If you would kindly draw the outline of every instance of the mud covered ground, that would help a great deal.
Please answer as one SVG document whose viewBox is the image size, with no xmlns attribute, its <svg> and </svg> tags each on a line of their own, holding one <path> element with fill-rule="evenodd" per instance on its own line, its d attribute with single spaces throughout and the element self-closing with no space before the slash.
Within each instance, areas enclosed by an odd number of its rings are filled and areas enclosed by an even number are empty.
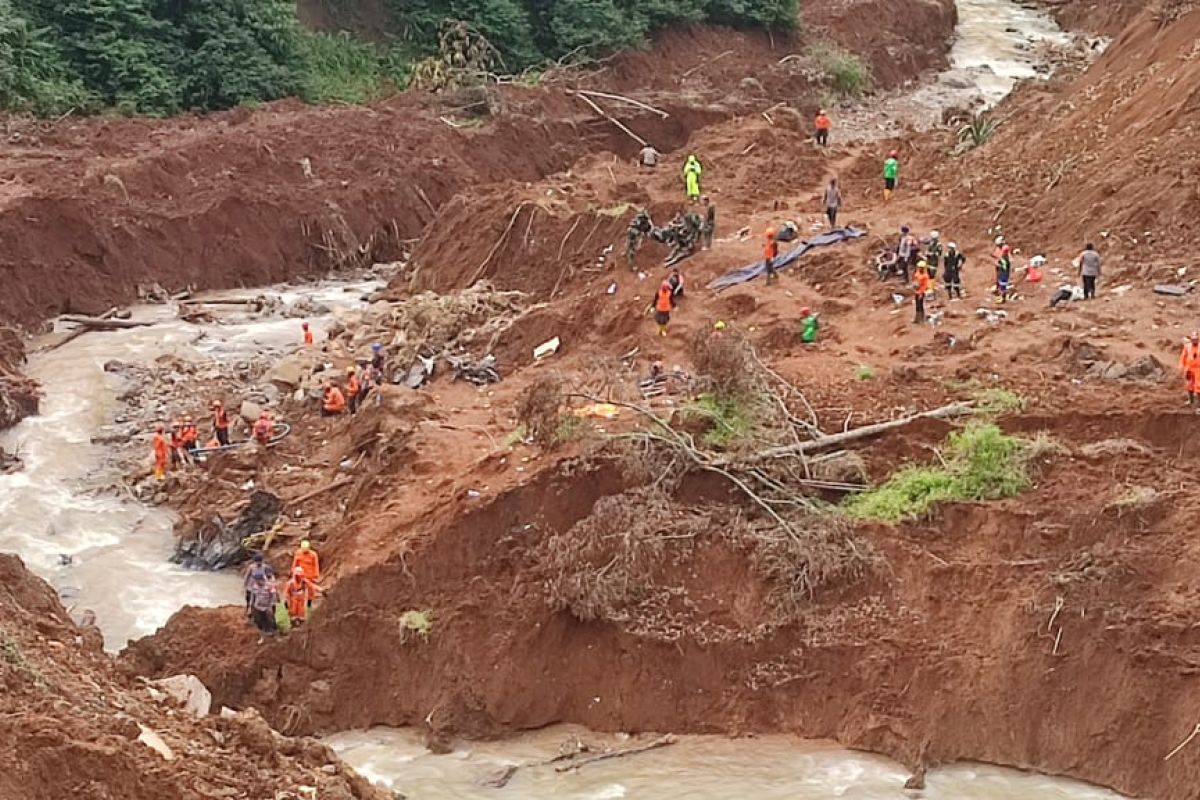
<svg viewBox="0 0 1200 800">
<path fill-rule="evenodd" d="M 283 499 L 287 521 L 268 557 L 283 567 L 297 538 L 307 535 L 323 554 L 328 592 L 309 628 L 259 647 L 237 609 L 181 611 L 163 631 L 130 647 L 124 667 L 148 676 L 196 671 L 223 704 L 256 707 L 286 735 L 382 724 L 423 726 L 434 744 L 568 721 L 606 730 L 791 731 L 893 755 L 915 769 L 965 758 L 1081 777 L 1139 796 L 1190 798 L 1200 773 L 1200 753 L 1186 747 L 1162 761 L 1195 727 L 1194 547 L 1188 412 L 1173 368 L 1182 336 L 1194 326 L 1194 299 L 1152 295 L 1152 283 L 1189 281 L 1191 229 L 1181 175 L 1195 160 L 1186 140 L 1196 113 L 1182 102 L 1157 115 L 1163 96 L 1195 82 L 1188 45 L 1200 30 L 1200 12 L 1168 2 L 1135 17 L 1095 66 L 1022 88 L 999 110 L 1004 124 L 989 144 L 954 159 L 952 130 L 813 149 L 805 125 L 814 98 L 795 100 L 796 115 L 772 106 L 795 79 L 776 70 L 781 54 L 744 37 L 735 55 L 706 67 L 694 55 L 707 32 L 671 34 L 660 49 L 633 55 L 593 79 L 600 88 L 628 92 L 653 74 L 640 98 L 672 116 L 622 115 L 669 154 L 664 169 L 647 175 L 629 165 L 631 142 L 549 90 L 532 93 L 532 105 L 471 131 L 450 130 L 434 116 L 401 112 L 410 97 L 368 109 L 310 112 L 284 105 L 242 121 L 290 164 L 307 140 L 283 129 L 297 119 L 353 117 L 367 131 L 407 113 L 403 135 L 448 137 L 456 166 L 416 174 L 418 159 L 386 161 L 378 182 L 320 183 L 351 214 L 357 242 L 387 225 L 365 198 L 376 197 L 393 219 L 402 200 L 413 209 L 393 238 L 411 250 L 411 266 L 391 283 L 385 303 L 348 318 L 320 355 L 339 370 L 381 339 L 400 368 L 432 327 L 406 310 L 423 291 L 451 299 L 482 278 L 492 290 L 524 293 L 497 328 L 465 317 L 437 343 L 474 356 L 494 352 L 504 381 L 479 388 L 440 375 L 418 391 L 390 385 L 354 419 L 319 419 L 312 404 L 281 405 L 307 447 L 223 458 L 168 491 L 189 525 L 217 498 L 235 508 L 247 477 Z M 638 430 L 633 413 L 586 423 L 555 448 L 528 441 L 519 410 L 533 385 L 552 377 L 569 393 L 629 402 L 651 361 L 696 371 L 694 342 L 719 320 L 750 341 L 764 363 L 803 392 L 821 431 L 836 432 L 1003 390 L 1021 401 L 993 414 L 1008 432 L 1052 437 L 1028 491 L 1008 500 L 943 507 L 916 522 L 855 525 L 848 536 L 872 556 L 855 569 L 830 571 L 782 613 L 778 578 L 737 534 L 758 513 L 717 474 L 691 471 L 670 482 L 607 449 L 610 434 Z M 689 292 L 663 340 L 644 315 L 666 251 L 646 246 L 633 273 L 614 263 L 632 209 L 645 205 L 657 219 L 679 207 L 677 164 L 687 150 L 704 153 L 706 185 L 718 208 L 717 243 L 684 263 Z M 967 252 L 966 301 L 935 304 L 936 326 L 912 325 L 908 290 L 876 280 L 870 258 L 904 224 L 941 231 Z M 757 258 L 763 228 L 793 218 L 805 235 L 821 226 L 819 190 L 834 173 L 843 180 L 843 220 L 869 231 L 864 240 L 814 252 L 770 288 L 756 282 L 715 295 L 701 289 L 712 278 Z M 906 463 L 938 463 L 951 423 L 924 420 L 864 444 L 845 479 L 879 481 Z M 564 585 L 565 563 L 628 566 L 609 542 L 647 522 L 666 538 L 619 592 L 598 603 Z M 1046 255 L 1047 281 L 1022 284 L 1000 317 L 989 299 L 990 244 L 998 226 L 1025 258 Z M 1106 263 L 1100 299 L 1050 311 L 1047 304 L 1086 239 L 1097 239 Z M 849 16 L 839 3 L 809 16 L 877 59 L 896 43 L 866 19 L 884 12 L 868 3 Z M 944 51 L 914 35 L 889 85 L 944 60 Z M 1063 20 L 1114 33 L 1132 4 L 1099 14 L 1074 1 L 1058 9 Z M 901 149 L 905 172 L 897 199 L 879 202 L 879 160 L 890 147 Z M 282 207 L 326 220 L 301 172 Z M 807 304 L 822 316 L 817 346 L 797 341 L 797 310 Z M 925 30 L 953 23 L 945 5 L 920 3 Z M 272 232 L 277 255 L 296 260 L 305 241 Z M 550 360 L 534 364 L 532 348 L 556 335 L 564 344 Z M 652 407 L 670 419 L 684 398 L 665 397 Z M 766 99 L 739 80 L 754 65 Z M 1136 156 L 1124 154 L 1124 130 L 1135 132 Z M 411 612 L 433 621 L 428 630 L 413 630 Z M 347 139 L 344 156 L 371 151 Z M 430 201 L 401 199 L 420 185 Z"/>
</svg>

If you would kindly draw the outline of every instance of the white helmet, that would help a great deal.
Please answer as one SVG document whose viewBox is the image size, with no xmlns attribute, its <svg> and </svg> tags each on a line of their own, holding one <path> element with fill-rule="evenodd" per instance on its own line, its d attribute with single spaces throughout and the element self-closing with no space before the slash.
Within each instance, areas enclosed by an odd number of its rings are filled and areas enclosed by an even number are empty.
<svg viewBox="0 0 1200 800">
<path fill-rule="evenodd" d="M 1002 246 L 1005 242 L 1005 238 L 1002 236 L 997 236 L 994 241 L 995 246 Z"/>
<path fill-rule="evenodd" d="M 951 250 L 957 250 L 957 246 L 955 242 L 950 242 L 947 244 L 947 248 Z"/>
<path fill-rule="evenodd" d="M 932 230 L 929 235 L 932 240 L 938 240 L 940 235 L 937 230 Z"/>
</svg>

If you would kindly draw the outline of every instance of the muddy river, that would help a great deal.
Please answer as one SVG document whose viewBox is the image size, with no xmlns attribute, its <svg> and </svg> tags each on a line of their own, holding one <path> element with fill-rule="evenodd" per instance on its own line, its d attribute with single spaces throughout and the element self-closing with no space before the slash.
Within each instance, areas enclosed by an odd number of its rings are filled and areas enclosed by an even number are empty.
<svg viewBox="0 0 1200 800">
<path fill-rule="evenodd" d="M 152 633 L 183 605 L 210 606 L 238 602 L 241 581 L 233 574 L 195 573 L 170 565 L 173 516 L 167 511 L 142 504 L 120 488 L 120 477 L 105 463 L 104 448 L 91 441 L 114 416 L 120 384 L 102 368 L 111 359 L 145 364 L 166 353 L 186 359 L 213 357 L 232 362 L 260 353 L 285 352 L 295 347 L 299 337 L 298 319 L 247 320 L 227 325 L 192 325 L 179 321 L 167 306 L 145 306 L 134 309 L 135 319 L 156 321 L 153 326 L 110 332 L 91 332 L 51 352 L 31 356 L 27 372 L 41 382 L 44 393 L 40 416 L 29 418 L 0 435 L 0 446 L 22 455 L 24 470 L 0 478 L 0 551 L 18 553 L 29 567 L 54 586 L 77 620 L 86 608 L 94 612 L 109 649 L 118 650 L 130 639 Z M 286 303 L 303 295 L 332 308 L 355 306 L 376 284 L 329 285 L 277 290 Z M 311 320 L 318 334 L 332 317 Z M 196 413 L 202 417 L 207 398 L 197 398 Z"/>
<path fill-rule="evenodd" d="M 928 800 L 1118 800 L 1119 795 L 1081 783 L 982 765 L 957 765 L 929 772 L 925 791 L 918 794 L 902 788 L 910 773 L 887 759 L 846 750 L 836 745 L 781 736 L 729 739 L 718 737 L 680 737 L 676 744 L 625 758 L 598 762 L 574 771 L 558 773 L 552 765 L 517 769 L 503 790 L 486 784 L 508 766 L 543 761 L 558 755 L 561 743 L 577 736 L 593 747 L 631 748 L 630 742 L 562 725 L 498 743 L 477 743 L 449 755 L 431 756 L 414 733 L 382 729 L 338 734 L 327 740 L 345 759 L 366 776 L 415 800 L 472 800 L 505 796 L 520 800 L 605 800 L 624 797 L 633 800 L 826 800 L 897 800 L 919 796 Z"/>
<path fill-rule="evenodd" d="M 114 487 L 118 478 L 105 464 L 103 448 L 90 441 L 115 414 L 118 384 L 102 370 L 107 359 L 146 363 L 163 354 L 236 360 L 254 353 L 284 352 L 297 344 L 297 320 L 285 319 L 197 327 L 176 321 L 170 308 L 159 306 L 137 308 L 136 317 L 156 321 L 152 327 L 86 335 L 53 352 L 31 357 L 29 370 L 44 386 L 42 413 L 0 436 L 0 445 L 22 454 L 25 471 L 0 478 L 0 550 L 19 553 L 31 568 L 52 583 L 77 618 L 85 608 L 94 611 L 109 648 L 118 650 L 129 639 L 155 631 L 182 604 L 205 606 L 240 602 L 237 577 L 184 571 L 169 564 L 172 517 L 168 512 L 146 506 Z M 695 800 L 845 798 L 903 798 L 907 772 L 893 762 L 829 745 L 779 736 L 753 738 L 685 737 L 671 747 L 562 774 L 547 766 L 519 769 L 503 793 L 519 800 L 600 800 L 604 798 L 689 798 Z M 414 732 L 385 730 L 340 733 L 328 740 L 364 774 L 417 800 L 463 800 L 497 796 L 498 790 L 480 783 L 506 766 L 551 758 L 565 739 L 576 734 L 593 745 L 621 746 L 621 739 L 557 727 L 497 743 L 471 744 L 449 755 L 430 755 Z M 949 105 L 999 101 L 1018 79 L 1036 75 L 1036 44 L 1068 41 L 1047 17 L 1008 0 L 959 0 L 960 22 L 949 71 L 898 99 L 911 109 L 914 98 L 934 116 Z M 938 800 L 1100 800 L 1118 795 L 1078 783 L 992 767 L 957 765 L 931 772 L 923 797 Z M 354 306 L 371 286 L 327 284 L 281 291 L 286 301 L 304 295 L 335 308 Z M 329 318 L 313 320 L 318 333 Z"/>
</svg>

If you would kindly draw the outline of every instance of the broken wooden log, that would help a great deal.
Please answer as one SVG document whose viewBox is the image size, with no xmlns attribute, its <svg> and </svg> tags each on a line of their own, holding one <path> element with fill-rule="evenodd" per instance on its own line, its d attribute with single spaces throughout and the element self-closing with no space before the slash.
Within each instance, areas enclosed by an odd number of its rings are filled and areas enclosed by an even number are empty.
<svg viewBox="0 0 1200 800">
<path fill-rule="evenodd" d="M 836 434 L 827 435 L 796 444 L 762 450 L 747 457 L 742 457 L 736 460 L 740 463 L 754 462 L 775 458 L 804 455 L 872 437 L 903 427 L 922 419 L 944 419 L 973 414 L 973 403 L 955 403 L 931 410 L 884 422 L 864 426 Z M 731 459 L 718 459 L 714 463 L 731 463 Z"/>
<path fill-rule="evenodd" d="M 92 328 L 82 326 L 64 335 L 61 339 L 45 347 L 41 348 L 40 352 L 49 352 L 57 349 L 68 343 Z M 118 307 L 112 307 L 97 318 L 104 320 L 112 318 L 118 314 Z"/>
<path fill-rule="evenodd" d="M 618 120 L 605 111 L 587 96 L 578 92 L 571 92 L 582 100 L 594 110 L 599 115 L 613 124 L 644 147 L 647 145 L 647 141 L 635 133 Z"/>
<path fill-rule="evenodd" d="M 644 103 L 625 96 L 598 91 L 578 89 L 577 93 L 583 95 L 602 98 L 625 103 L 654 113 L 658 115 L 663 119 L 669 118 L 669 113 Z"/>
<path fill-rule="evenodd" d="M 205 299 L 188 298 L 180 301 L 180 305 L 255 305 L 261 303 L 261 298 L 257 296 L 255 297 L 244 297 Z"/>
<path fill-rule="evenodd" d="M 95 317 L 90 317 L 74 315 L 64 315 L 59 318 L 64 322 L 80 325 L 89 330 L 115 330 L 149 326 L 152 322 L 117 319 L 105 316 Z"/>
<path fill-rule="evenodd" d="M 555 767 L 556 772 L 564 772 L 580 768 L 587 765 L 607 760 L 635 755 L 674 744 L 676 740 L 673 735 L 667 734 L 643 745 L 586 756 L 574 759 Z"/>
</svg>

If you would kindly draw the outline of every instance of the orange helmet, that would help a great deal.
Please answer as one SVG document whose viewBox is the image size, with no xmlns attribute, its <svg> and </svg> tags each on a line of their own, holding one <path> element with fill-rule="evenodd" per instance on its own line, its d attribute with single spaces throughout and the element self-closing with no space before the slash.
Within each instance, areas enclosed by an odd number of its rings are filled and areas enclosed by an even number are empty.
<svg viewBox="0 0 1200 800">
<path fill-rule="evenodd" d="M 899 154 L 897 150 L 891 150 L 889 153 L 889 157 L 892 158 L 897 158 Z"/>
<path fill-rule="evenodd" d="M 765 235 L 768 240 L 774 239 L 777 233 L 775 227 L 768 227 L 765 232 Z"/>
</svg>

